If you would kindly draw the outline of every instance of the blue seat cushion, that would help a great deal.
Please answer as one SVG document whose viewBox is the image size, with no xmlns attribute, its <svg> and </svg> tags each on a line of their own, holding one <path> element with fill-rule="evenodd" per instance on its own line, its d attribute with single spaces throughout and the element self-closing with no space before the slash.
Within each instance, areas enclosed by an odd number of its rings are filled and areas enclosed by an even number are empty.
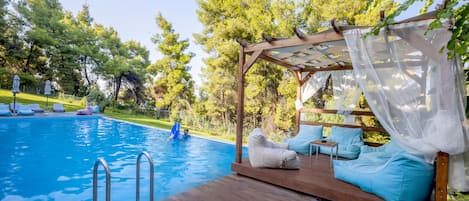
<svg viewBox="0 0 469 201">
<path fill-rule="evenodd" d="M 368 154 L 366 158 L 361 156 L 359 159 L 346 161 L 340 160 L 334 160 L 334 176 L 338 179 L 360 187 L 364 191 L 375 194 L 380 197 L 386 200 L 402 200 L 423 201 L 428 199 L 432 189 L 434 170 L 434 166 L 425 162 L 423 158 L 418 156 L 412 155 L 405 152 L 398 152 L 390 157 L 386 154 L 381 154 L 377 152 Z"/>
<path fill-rule="evenodd" d="M 309 146 L 312 141 L 316 140 L 321 139 L 323 135 L 322 136 L 323 127 L 322 125 L 318 126 L 306 125 L 300 125 L 299 133 L 294 137 L 290 139 L 289 139 L 285 142 L 288 143 L 289 149 L 297 152 L 303 154 L 309 154 L 310 148 Z"/>
<path fill-rule="evenodd" d="M 361 128 L 347 128 L 343 127 L 333 126 L 331 129 L 331 135 L 325 140 L 336 142 L 338 143 L 338 155 L 345 158 L 352 159 L 357 158 L 360 153 L 360 147 L 364 144 L 362 140 L 362 136 L 363 132 Z M 320 152 L 324 154 L 330 154 L 331 149 L 327 147 L 320 146 Z M 335 150 L 334 151 L 335 154 Z"/>
</svg>

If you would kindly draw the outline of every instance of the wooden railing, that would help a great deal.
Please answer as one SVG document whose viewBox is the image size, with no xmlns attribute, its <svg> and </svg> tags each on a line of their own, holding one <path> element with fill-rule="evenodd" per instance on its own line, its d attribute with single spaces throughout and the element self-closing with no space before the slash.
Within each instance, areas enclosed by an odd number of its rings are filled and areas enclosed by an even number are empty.
<svg viewBox="0 0 469 201">
<path fill-rule="evenodd" d="M 382 133 L 386 133 L 386 129 L 379 127 L 370 127 L 362 125 L 345 124 L 339 123 L 314 122 L 312 121 L 300 121 L 299 124 L 314 125 L 322 125 L 326 127 L 338 126 L 350 128 L 362 128 L 363 131 L 374 131 Z M 300 110 L 297 112 L 302 113 L 324 114 L 338 114 L 340 115 L 337 110 L 326 109 L 308 108 L 304 108 Z M 374 116 L 373 112 L 369 111 L 352 111 L 348 113 L 349 115 L 368 116 Z"/>
</svg>

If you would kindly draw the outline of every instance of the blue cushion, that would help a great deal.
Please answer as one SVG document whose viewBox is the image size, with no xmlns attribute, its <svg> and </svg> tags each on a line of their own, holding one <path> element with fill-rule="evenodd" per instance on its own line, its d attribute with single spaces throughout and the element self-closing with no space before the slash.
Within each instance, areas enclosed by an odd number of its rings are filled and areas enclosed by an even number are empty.
<svg viewBox="0 0 469 201">
<path fill-rule="evenodd" d="M 359 143 L 362 142 L 362 134 L 363 132 L 361 128 L 349 128 L 334 126 L 332 126 L 331 131 L 331 135 L 327 139 L 339 143 L 339 145 L 342 144 L 346 145 Z"/>
<path fill-rule="evenodd" d="M 360 147 L 364 144 L 362 140 L 362 136 L 363 132 L 361 128 L 347 128 L 343 127 L 333 126 L 331 129 L 331 135 L 325 140 L 336 142 L 338 142 L 338 156 L 346 158 L 353 159 L 357 158 L 360 152 Z M 331 149 L 327 147 L 320 146 L 320 152 L 324 154 L 330 154 Z"/>
<path fill-rule="evenodd" d="M 316 140 L 321 139 L 323 135 L 322 134 L 323 127 L 322 125 L 318 126 L 306 125 L 300 125 L 299 133 L 294 137 L 288 140 L 287 141 L 290 150 L 292 150 L 302 154 L 309 154 L 309 148 L 310 142 Z"/>
<path fill-rule="evenodd" d="M 381 156 L 383 152 L 373 152 L 364 157 L 360 156 L 360 159 L 346 161 L 334 160 L 334 174 L 335 178 L 339 179 L 358 186 L 364 191 L 375 194 L 380 197 L 386 200 L 403 200 L 422 201 L 428 199 L 432 189 L 433 178 L 434 174 L 434 165 L 426 163 L 422 157 L 409 154 L 405 152 L 399 152 L 388 158 Z M 379 157 L 374 159 L 372 157 Z"/>
</svg>

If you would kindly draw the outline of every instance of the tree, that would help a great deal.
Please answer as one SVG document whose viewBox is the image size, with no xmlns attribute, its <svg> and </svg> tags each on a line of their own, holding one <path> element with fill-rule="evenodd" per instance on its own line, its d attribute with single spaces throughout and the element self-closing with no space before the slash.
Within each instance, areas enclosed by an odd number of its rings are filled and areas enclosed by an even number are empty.
<svg viewBox="0 0 469 201">
<path fill-rule="evenodd" d="M 99 65 L 102 65 L 104 56 L 100 51 L 100 48 L 98 44 L 98 38 L 93 21 L 94 21 L 89 12 L 89 7 L 84 4 L 82 9 L 77 15 L 75 20 L 70 20 L 70 26 L 72 29 L 73 34 L 70 35 L 75 37 L 73 39 L 78 56 L 77 61 L 80 66 L 82 74 L 84 77 L 84 83 L 87 88 L 93 85 L 96 85 L 97 80 L 96 69 Z"/>
<path fill-rule="evenodd" d="M 102 77 L 110 82 L 112 86 L 112 94 L 114 101 L 118 101 L 122 86 L 123 86 L 129 89 L 133 87 L 136 103 L 140 103 L 142 99 L 141 95 L 142 83 L 141 78 L 144 77 L 145 68 L 149 65 L 149 53 L 147 49 L 139 43 L 135 41 L 122 42 L 117 32 L 112 27 L 106 28 L 101 25 L 95 25 L 95 30 L 99 39 L 99 43 L 98 43 L 100 50 L 106 57 L 100 58 L 101 65 L 97 66 L 96 70 Z"/>
<path fill-rule="evenodd" d="M 156 77 L 156 81 L 153 85 L 154 96 L 156 100 L 156 107 L 161 108 L 170 108 L 173 118 L 180 110 L 187 109 L 194 101 L 194 83 L 189 72 L 190 68 L 188 64 L 193 56 L 193 53 L 185 53 L 185 52 L 189 45 L 188 39 L 182 40 L 179 39 L 179 34 L 174 31 L 170 22 L 169 22 L 159 13 L 156 18 L 156 22 L 162 32 L 153 36 L 152 41 L 157 45 L 157 49 L 161 52 L 163 58 L 157 61 L 148 67 L 147 70 L 150 74 Z"/>
<path fill-rule="evenodd" d="M 149 51 L 143 46 L 139 43 L 135 41 L 130 41 L 123 43 L 127 50 L 127 62 L 130 70 L 126 73 L 124 73 L 124 77 L 126 82 L 127 87 L 127 98 L 133 100 L 133 102 L 139 104 L 143 102 L 144 98 L 144 88 L 143 84 L 145 76 L 145 72 L 146 68 L 150 65 L 149 56 Z"/>
<path fill-rule="evenodd" d="M 24 44 L 22 40 L 19 35 L 22 31 L 21 26 L 22 23 L 14 13 L 10 12 L 8 8 L 9 1 L 4 0 L 0 0 L 0 32 L 2 33 L 0 36 L 0 85 L 4 87 L 10 87 L 12 83 L 7 80 L 11 80 L 15 72 L 19 71 L 22 62 L 25 54 L 24 49 Z"/>
<path fill-rule="evenodd" d="M 429 25 L 429 29 L 437 28 L 442 26 L 442 20 L 449 19 L 453 21 L 452 24 L 455 25 L 451 27 L 452 37 L 445 47 L 449 50 L 448 53 L 449 58 L 453 58 L 457 56 L 461 57 L 463 62 L 462 67 L 466 66 L 469 62 L 469 57 L 467 53 L 469 52 L 469 3 L 460 3 L 464 1 L 454 0 L 444 0 L 438 7 L 438 11 L 437 18 Z M 396 17 L 402 12 L 408 9 L 409 7 L 417 2 L 417 0 L 406 0 L 394 12 L 389 15 L 381 22 L 373 28 L 373 30 L 369 33 L 378 34 L 380 29 L 393 22 Z M 419 0 L 425 2 L 425 6 L 421 9 L 420 13 L 425 13 L 429 7 L 429 6 L 433 4 L 433 0 Z"/>
<path fill-rule="evenodd" d="M 302 27 L 312 33 L 325 30 L 331 27 L 330 26 L 329 22 L 334 19 L 341 25 L 350 25 L 365 26 L 376 25 L 380 19 L 380 12 L 382 9 L 386 13 L 392 13 L 400 5 L 392 0 L 363 0 L 353 1 L 331 0 L 308 0 L 301 3 L 301 7 L 304 8 L 300 13 L 301 18 L 305 19 L 305 22 Z"/>
<path fill-rule="evenodd" d="M 367 10 L 374 11 L 378 8 L 392 9 L 395 5 L 390 0 L 374 1 L 362 0 L 358 1 L 320 0 L 298 1 L 286 0 L 264 1 L 251 1 L 247 2 L 242 0 L 232 1 L 208 0 L 199 2 L 200 7 L 197 13 L 201 22 L 205 27 L 202 33 L 193 35 L 198 43 L 204 45 L 205 49 L 211 56 L 205 60 L 205 66 L 202 71 L 207 81 L 201 89 L 209 94 L 206 104 L 207 115 L 211 117 L 212 121 L 222 121 L 223 125 L 235 121 L 235 116 L 239 44 L 235 42 L 236 37 L 252 42 L 262 41 L 261 33 L 265 33 L 272 36 L 292 37 L 294 27 L 300 27 L 312 33 L 323 30 L 331 19 L 336 18 L 338 22 L 353 24 L 362 23 L 376 23 L 371 20 L 367 22 L 365 20 L 376 14 L 376 22 L 379 18 L 378 12 L 373 12 L 369 15 L 363 16 Z M 279 129 L 286 130 L 293 125 L 294 117 L 294 102 L 296 95 L 296 90 L 288 90 L 295 89 L 296 84 L 293 80 L 293 76 L 284 69 L 267 62 L 257 62 L 246 75 L 245 125 L 253 127 L 261 126 L 271 132 Z M 280 83 L 288 85 L 282 87 Z"/>
<path fill-rule="evenodd" d="M 57 0 L 24 0 L 17 3 L 16 8 L 23 18 L 25 26 L 25 41 L 29 50 L 21 71 L 40 76 L 44 79 L 48 79 L 52 78 L 59 83 L 61 90 L 68 93 L 77 94 L 81 85 L 81 74 L 78 65 L 76 61 L 77 57 L 77 53 L 73 45 L 73 32 L 68 23 L 62 23 L 68 19 L 72 18 L 71 14 L 66 14 Z"/>
</svg>

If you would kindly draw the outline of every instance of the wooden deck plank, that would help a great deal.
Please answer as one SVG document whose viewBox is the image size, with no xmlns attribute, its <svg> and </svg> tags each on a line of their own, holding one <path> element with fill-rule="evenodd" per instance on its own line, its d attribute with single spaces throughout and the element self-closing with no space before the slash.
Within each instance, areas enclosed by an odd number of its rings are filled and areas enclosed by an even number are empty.
<svg viewBox="0 0 469 201">
<path fill-rule="evenodd" d="M 239 175 L 230 175 L 225 177 L 191 190 L 166 199 L 168 201 L 218 201 L 222 200 L 233 201 L 283 201 L 287 200 L 292 201 L 318 201 L 315 197 L 280 187 Z"/>
<path fill-rule="evenodd" d="M 273 184 L 329 200 L 346 201 L 363 201 L 370 200 L 368 201 L 383 200 L 381 198 L 363 191 L 358 187 L 341 181 L 334 178 L 333 169 L 330 164 L 330 160 L 328 155 L 319 154 L 319 159 L 315 160 L 314 155 L 311 161 L 308 156 L 300 156 L 301 166 L 299 170 L 289 170 L 260 168 L 252 168 L 247 158 L 243 159 L 242 163 L 232 163 L 232 170 L 242 175 L 250 177 Z"/>
</svg>

